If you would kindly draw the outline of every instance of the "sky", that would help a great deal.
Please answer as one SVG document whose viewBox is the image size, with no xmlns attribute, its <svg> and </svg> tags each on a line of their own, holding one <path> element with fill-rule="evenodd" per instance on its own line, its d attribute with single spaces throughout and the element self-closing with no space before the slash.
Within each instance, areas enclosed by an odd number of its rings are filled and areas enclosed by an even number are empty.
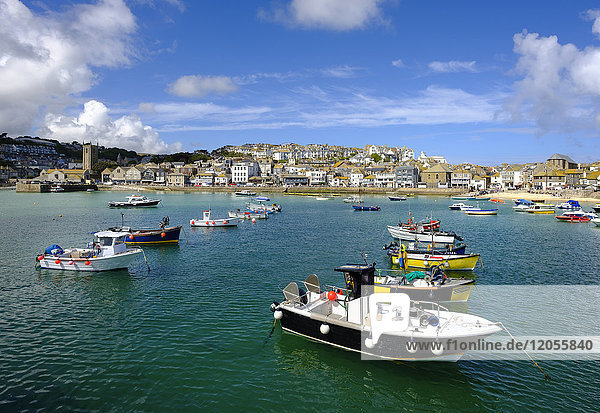
<svg viewBox="0 0 600 413">
<path fill-rule="evenodd" d="M 450 163 L 468 162 L 489 165 L 543 161 L 555 153 L 567 154 L 577 162 L 600 161 L 600 4 L 590 1 L 527 1 L 309 0 L 176 0 L 32 1 L 0 0 L 0 129 L 11 136 L 32 135 L 68 142 L 85 140 L 147 153 L 168 153 L 251 143 L 314 143 L 360 147 L 370 144 L 407 147 L 429 155 L 444 155 Z"/>
</svg>

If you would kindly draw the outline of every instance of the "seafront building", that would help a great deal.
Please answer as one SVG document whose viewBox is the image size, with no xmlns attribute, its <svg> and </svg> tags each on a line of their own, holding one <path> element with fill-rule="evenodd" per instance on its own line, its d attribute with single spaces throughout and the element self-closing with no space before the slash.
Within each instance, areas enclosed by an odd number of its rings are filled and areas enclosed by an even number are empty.
<svg viewBox="0 0 600 413">
<path fill-rule="evenodd" d="M 164 162 L 165 156 L 148 155 L 122 156 L 121 150 L 112 147 L 112 155 L 118 154 L 115 161 L 101 157 L 107 149 L 91 143 L 61 144 L 37 138 L 25 137 L 14 139 L 2 135 L 0 142 L 0 183 L 17 182 L 47 184 L 91 184 L 97 182 L 109 185 L 142 185 L 146 186 L 201 187 L 239 185 L 258 186 L 367 187 L 391 189 L 400 188 L 430 188 L 472 190 L 502 190 L 523 189 L 550 190 L 570 188 L 595 189 L 599 187 L 600 163 L 578 164 L 566 155 L 554 154 L 542 162 L 523 164 L 504 164 L 493 167 L 487 167 L 466 163 L 452 166 L 442 155 L 428 155 L 422 150 L 416 159 L 414 149 L 403 147 L 392 147 L 385 145 L 367 145 L 361 148 L 314 144 L 304 146 L 290 143 L 280 145 L 266 144 L 249 144 L 219 148 L 225 152 L 210 157 L 206 151 L 196 151 L 206 154 L 199 160 Z M 69 158 L 67 154 L 79 152 L 81 158 Z"/>
</svg>

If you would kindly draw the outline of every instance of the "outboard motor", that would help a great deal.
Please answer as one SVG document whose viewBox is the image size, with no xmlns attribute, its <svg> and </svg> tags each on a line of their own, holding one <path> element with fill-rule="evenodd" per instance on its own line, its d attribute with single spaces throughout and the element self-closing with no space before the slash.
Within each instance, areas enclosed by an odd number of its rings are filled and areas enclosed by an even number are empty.
<svg viewBox="0 0 600 413">
<path fill-rule="evenodd" d="M 335 268 L 335 271 L 342 272 L 343 271 L 346 283 L 346 288 L 350 290 L 353 298 L 359 298 L 361 295 L 361 287 L 368 285 L 374 285 L 375 262 L 371 265 L 357 264 L 348 264 Z"/>
</svg>

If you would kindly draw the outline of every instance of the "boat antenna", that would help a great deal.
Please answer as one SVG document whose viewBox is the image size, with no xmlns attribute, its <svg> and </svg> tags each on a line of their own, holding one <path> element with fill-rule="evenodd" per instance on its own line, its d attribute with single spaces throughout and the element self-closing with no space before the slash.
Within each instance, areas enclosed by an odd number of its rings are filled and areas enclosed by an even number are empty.
<svg viewBox="0 0 600 413">
<path fill-rule="evenodd" d="M 367 262 L 368 255 L 362 251 L 360 252 L 363 259 L 365 263 L 365 265 L 368 265 L 368 260 Z"/>
</svg>

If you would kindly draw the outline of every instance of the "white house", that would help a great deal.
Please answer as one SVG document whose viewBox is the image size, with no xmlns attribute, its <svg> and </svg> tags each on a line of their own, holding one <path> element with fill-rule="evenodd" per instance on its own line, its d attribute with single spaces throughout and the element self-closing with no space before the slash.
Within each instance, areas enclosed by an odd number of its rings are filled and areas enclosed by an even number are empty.
<svg viewBox="0 0 600 413">
<path fill-rule="evenodd" d="M 250 161 L 246 160 L 246 161 L 237 162 L 232 165 L 232 177 L 231 181 L 234 183 L 247 183 L 251 177 L 260 175 L 260 169 L 258 163 L 254 161 Z"/>
</svg>

